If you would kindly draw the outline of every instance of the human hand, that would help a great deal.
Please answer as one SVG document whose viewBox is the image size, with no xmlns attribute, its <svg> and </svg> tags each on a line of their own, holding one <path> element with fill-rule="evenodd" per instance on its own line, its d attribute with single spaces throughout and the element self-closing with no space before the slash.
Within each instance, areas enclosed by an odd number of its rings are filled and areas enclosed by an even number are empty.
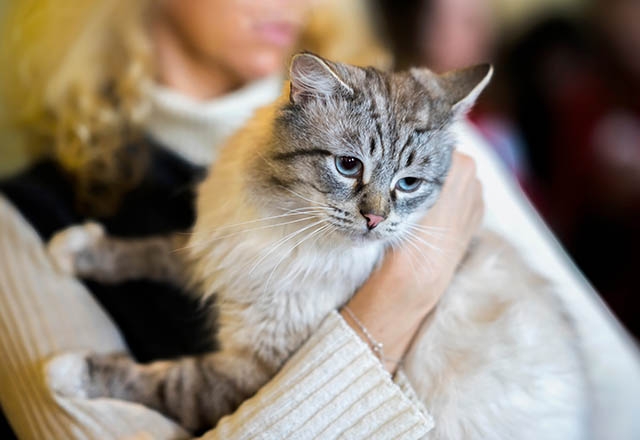
<svg viewBox="0 0 640 440">
<path fill-rule="evenodd" d="M 398 281 L 402 278 L 406 296 L 405 301 L 421 307 L 428 313 L 450 283 L 456 269 L 466 252 L 472 238 L 480 227 L 484 214 L 484 204 L 481 184 L 477 178 L 475 162 L 470 156 L 456 152 L 453 156 L 452 165 L 439 198 L 419 224 L 411 226 L 410 237 L 401 249 L 390 252 L 385 262 L 385 270 Z M 424 286 L 432 286 L 439 285 L 442 289 L 436 289 L 437 296 L 424 291 Z"/>
<path fill-rule="evenodd" d="M 481 185 L 477 178 L 475 164 L 471 157 L 455 152 L 451 168 L 438 200 L 419 224 L 413 225 L 407 241 L 399 248 L 388 252 L 381 266 L 352 298 L 347 306 L 377 341 L 383 344 L 385 358 L 400 360 L 423 319 L 433 308 L 450 283 L 457 267 L 465 253 L 472 238 L 480 225 L 484 211 Z M 367 341 L 360 327 L 349 314 L 343 311 L 342 315 L 355 331 Z M 396 366 L 393 361 L 383 362 L 389 371 L 395 371 Z"/>
</svg>

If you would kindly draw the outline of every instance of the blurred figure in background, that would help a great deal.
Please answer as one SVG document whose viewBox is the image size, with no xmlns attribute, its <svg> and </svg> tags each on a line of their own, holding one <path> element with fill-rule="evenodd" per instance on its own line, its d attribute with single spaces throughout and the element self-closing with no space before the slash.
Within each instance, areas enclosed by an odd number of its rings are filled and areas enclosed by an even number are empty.
<svg viewBox="0 0 640 440">
<path fill-rule="evenodd" d="M 582 25 L 560 17 L 548 19 L 534 27 L 515 44 L 509 55 L 509 67 L 517 109 L 516 115 L 525 138 L 535 177 L 532 194 L 536 204 L 570 252 L 578 265 L 634 334 L 640 336 L 640 327 L 636 319 L 638 307 L 636 269 L 640 263 L 640 127 L 640 2 L 633 0 L 596 0 L 590 6 L 588 18 Z"/>
<path fill-rule="evenodd" d="M 498 25 L 491 0 L 423 0 L 420 24 L 418 31 L 419 61 L 436 72 L 444 72 L 493 60 L 497 43 L 498 31 Z"/>
</svg>

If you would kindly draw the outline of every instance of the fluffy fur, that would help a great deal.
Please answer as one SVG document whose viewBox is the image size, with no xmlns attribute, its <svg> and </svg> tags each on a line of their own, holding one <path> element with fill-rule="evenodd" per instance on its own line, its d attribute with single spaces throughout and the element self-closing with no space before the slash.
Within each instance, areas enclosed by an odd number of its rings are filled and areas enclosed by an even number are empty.
<svg viewBox="0 0 640 440">
<path fill-rule="evenodd" d="M 190 430 L 212 425 L 265 383 L 329 313 L 344 304 L 370 274 L 388 246 L 411 239 L 416 224 L 437 198 L 449 167 L 454 141 L 450 126 L 468 110 L 490 78 L 491 68 L 482 66 L 438 76 L 423 68 L 392 74 L 330 62 L 307 53 L 293 58 L 290 91 L 275 104 L 259 111 L 255 118 L 230 141 L 199 191 L 197 220 L 184 258 L 195 290 L 201 297 L 215 296 L 220 351 L 205 356 L 141 365 L 125 356 L 87 356 L 81 390 L 90 397 L 107 395 L 142 402 L 175 418 Z M 542 278 L 532 273 L 508 245 L 495 236 L 483 233 L 459 270 L 450 288 L 423 326 L 404 363 L 405 372 L 437 422 L 429 437 L 435 439 L 481 438 L 486 439 L 577 439 L 586 437 L 586 391 L 572 329 L 562 312 L 562 307 Z M 357 174 L 348 175 L 339 163 L 341 157 L 357 158 Z M 375 229 L 367 227 L 366 216 L 372 214 L 385 218 Z M 406 185 L 418 179 L 420 184 L 409 191 L 402 190 L 402 179 Z"/>
<path fill-rule="evenodd" d="M 548 283 L 529 269 L 514 249 L 493 233 L 483 231 L 438 306 L 423 325 L 405 360 L 406 372 L 417 392 L 437 423 L 429 439 L 588 439 L 590 430 L 587 386 L 573 328 L 563 312 L 563 306 L 554 295 Z"/>
</svg>

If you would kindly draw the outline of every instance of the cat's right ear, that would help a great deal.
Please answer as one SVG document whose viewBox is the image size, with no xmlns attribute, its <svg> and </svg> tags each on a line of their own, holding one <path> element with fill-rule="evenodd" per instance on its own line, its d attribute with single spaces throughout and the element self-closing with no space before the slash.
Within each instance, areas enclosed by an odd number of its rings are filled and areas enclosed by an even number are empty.
<svg viewBox="0 0 640 440">
<path fill-rule="evenodd" d="M 310 53 L 301 53 L 295 55 L 291 62 L 289 77 L 290 81 L 290 102 L 299 104 L 311 98 L 320 97 L 327 97 L 342 92 L 353 93 L 353 89 L 342 80 L 332 63 Z"/>
<path fill-rule="evenodd" d="M 441 86 L 446 92 L 452 104 L 452 110 L 455 117 L 460 117 L 467 113 L 475 103 L 480 94 L 485 88 L 491 80 L 493 73 L 493 67 L 489 64 L 482 64 L 467 68 L 449 72 L 439 76 L 439 82 Z"/>
</svg>

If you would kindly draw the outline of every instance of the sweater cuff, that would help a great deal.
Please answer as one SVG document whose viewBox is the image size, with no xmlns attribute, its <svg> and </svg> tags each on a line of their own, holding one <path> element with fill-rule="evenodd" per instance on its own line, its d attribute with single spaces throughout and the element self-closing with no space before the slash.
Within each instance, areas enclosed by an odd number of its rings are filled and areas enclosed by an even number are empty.
<svg viewBox="0 0 640 440">
<path fill-rule="evenodd" d="M 332 312 L 313 335 L 284 366 L 279 373 L 252 398 L 248 400 L 233 414 L 222 419 L 215 430 L 209 432 L 204 438 L 336 438 L 341 437 L 353 439 L 388 438 L 416 439 L 425 436 L 433 426 L 433 420 L 418 400 L 403 374 L 396 375 L 396 383 L 364 342 L 348 325 L 337 312 Z"/>
</svg>

